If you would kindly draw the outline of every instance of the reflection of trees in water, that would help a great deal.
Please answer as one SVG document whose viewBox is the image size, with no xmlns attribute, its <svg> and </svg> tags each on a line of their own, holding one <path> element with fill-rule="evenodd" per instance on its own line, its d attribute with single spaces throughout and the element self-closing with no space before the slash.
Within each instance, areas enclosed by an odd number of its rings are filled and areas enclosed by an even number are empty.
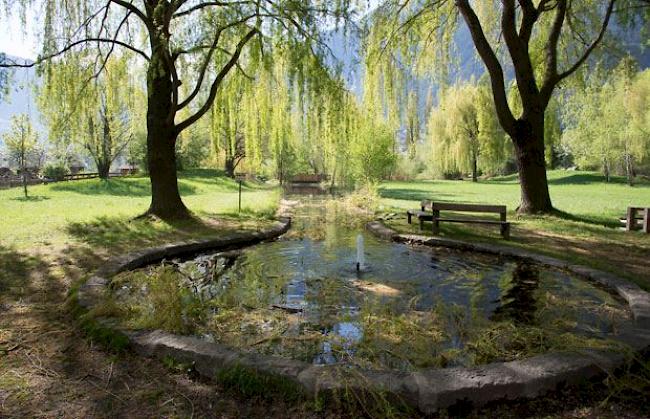
<svg viewBox="0 0 650 419">
<path fill-rule="evenodd" d="M 506 273 L 499 284 L 502 290 L 501 298 L 496 302 L 501 303 L 494 312 L 491 319 L 492 321 L 512 320 L 516 322 L 527 323 L 532 323 L 536 309 L 536 303 L 535 292 L 539 286 L 539 272 L 536 266 L 523 262 L 518 262 L 511 273 Z"/>
</svg>

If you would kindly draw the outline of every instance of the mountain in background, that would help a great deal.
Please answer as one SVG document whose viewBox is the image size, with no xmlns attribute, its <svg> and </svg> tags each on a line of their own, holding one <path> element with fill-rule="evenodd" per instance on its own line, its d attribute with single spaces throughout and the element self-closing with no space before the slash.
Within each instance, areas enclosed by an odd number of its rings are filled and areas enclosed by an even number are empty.
<svg viewBox="0 0 650 419">
<path fill-rule="evenodd" d="M 363 68 L 362 57 L 360 56 L 361 40 L 358 33 L 351 31 L 345 32 L 338 30 L 330 32 L 326 42 L 332 56 L 328 61 L 329 66 L 335 67 L 337 63 L 350 90 L 360 96 L 362 94 Z M 457 69 L 452 71 L 449 77 L 450 81 L 463 80 L 468 80 L 473 77 L 478 79 L 486 72 L 483 62 L 478 58 L 470 32 L 466 25 L 460 24 L 454 38 L 454 50 L 456 54 Z M 614 33 L 621 42 L 618 48 L 618 54 L 622 56 L 626 52 L 635 58 L 641 70 L 650 68 L 650 43 L 644 44 L 640 28 L 625 29 L 619 24 L 612 22 L 609 29 Z M 436 92 L 438 88 L 423 80 L 416 80 L 419 96 L 426 97 L 429 91 Z M 504 70 L 508 79 L 514 78 L 512 66 L 505 63 Z"/>
</svg>

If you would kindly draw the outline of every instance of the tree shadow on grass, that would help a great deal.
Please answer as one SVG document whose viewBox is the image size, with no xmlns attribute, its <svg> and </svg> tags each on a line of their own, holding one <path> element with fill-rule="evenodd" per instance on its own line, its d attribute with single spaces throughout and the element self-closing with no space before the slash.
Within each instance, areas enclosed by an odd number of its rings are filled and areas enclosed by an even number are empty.
<svg viewBox="0 0 650 419">
<path fill-rule="evenodd" d="M 555 209 L 553 212 L 552 216 L 565 220 L 570 221 L 582 223 L 603 227 L 615 229 L 621 227 L 620 219 L 605 216 L 589 215 L 582 215 L 572 214 L 561 210 Z"/>
<path fill-rule="evenodd" d="M 38 202 L 51 199 L 50 198 L 50 197 L 38 195 L 33 196 L 31 195 L 27 197 L 22 196 L 20 197 L 11 198 L 9 199 L 13 201 L 26 202 Z"/>
<path fill-rule="evenodd" d="M 163 242 L 174 242 L 201 237 L 215 237 L 238 232 L 244 229 L 242 225 L 248 218 L 254 221 L 257 219 L 245 212 L 241 217 L 230 215 L 220 215 L 218 219 L 202 218 L 195 217 L 188 220 L 176 221 L 165 221 L 147 218 L 135 219 L 112 217 L 100 217 L 88 222 L 77 222 L 69 223 L 65 228 L 66 232 L 78 240 L 95 248 L 109 249 L 113 252 L 123 252 L 145 247 L 156 246 Z"/>
<path fill-rule="evenodd" d="M 81 241 L 95 247 L 117 249 L 123 249 L 138 246 L 147 246 L 160 243 L 160 236 L 176 231 L 179 236 L 182 228 L 196 221 L 182 222 L 166 222 L 158 221 L 154 222 L 147 219 L 140 219 L 134 220 L 126 218 L 110 217 L 101 217 L 89 222 L 72 222 L 65 227 L 67 233 Z"/>
<path fill-rule="evenodd" d="M 601 184 L 608 184 L 605 177 L 606 176 L 594 173 L 579 173 L 557 178 L 549 179 L 549 185 L 578 185 Z M 627 182 L 624 177 L 612 176 L 609 183 L 612 184 L 626 184 Z"/>
<path fill-rule="evenodd" d="M 35 271 L 47 271 L 47 263 L 36 257 L 19 252 L 11 248 L 0 245 L 0 296 L 15 299 L 21 298 L 29 295 L 33 293 L 33 285 L 30 279 L 30 274 Z"/>
<path fill-rule="evenodd" d="M 54 184 L 50 187 L 54 191 L 58 191 L 76 193 L 86 195 L 101 195 L 112 196 L 135 197 L 147 197 L 151 196 L 151 188 L 148 178 L 129 178 L 123 179 L 114 178 L 107 180 L 96 179 L 85 181 L 78 181 L 62 182 Z M 196 194 L 196 188 L 180 179 L 179 184 L 179 188 L 181 195 L 186 196 Z"/>
</svg>

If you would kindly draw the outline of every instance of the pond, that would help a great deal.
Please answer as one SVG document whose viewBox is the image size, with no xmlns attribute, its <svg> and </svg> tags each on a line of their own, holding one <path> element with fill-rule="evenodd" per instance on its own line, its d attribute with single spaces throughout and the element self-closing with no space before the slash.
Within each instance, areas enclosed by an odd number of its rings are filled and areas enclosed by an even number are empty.
<svg viewBox="0 0 650 419">
<path fill-rule="evenodd" d="M 379 240 L 363 230 L 364 217 L 354 216 L 337 200 L 326 197 L 301 197 L 290 232 L 278 240 L 235 251 L 201 254 L 189 260 L 170 260 L 116 277 L 113 282 L 114 296 L 126 325 L 133 328 L 161 328 L 175 332 L 195 335 L 247 351 L 293 358 L 319 364 L 351 364 L 367 368 L 409 371 L 427 367 L 466 366 L 520 358 L 552 350 L 574 350 L 615 345 L 609 338 L 616 334 L 618 326 L 631 318 L 625 305 L 606 291 L 561 270 L 546 268 L 511 258 L 442 248 L 416 247 Z M 365 268 L 358 272 L 356 266 L 359 235 L 364 241 Z"/>
</svg>

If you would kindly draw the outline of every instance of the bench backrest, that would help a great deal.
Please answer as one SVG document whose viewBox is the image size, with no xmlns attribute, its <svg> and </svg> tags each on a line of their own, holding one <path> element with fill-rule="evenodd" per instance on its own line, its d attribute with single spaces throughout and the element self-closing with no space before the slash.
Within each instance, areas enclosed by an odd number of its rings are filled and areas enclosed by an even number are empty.
<svg viewBox="0 0 650 419">
<path fill-rule="evenodd" d="M 507 211 L 507 207 L 504 205 L 494 205 L 472 204 L 446 203 L 440 203 L 436 202 L 431 204 L 432 211 L 451 211 L 466 212 L 489 213 L 493 213 L 500 214 L 503 221 L 505 221 Z"/>
</svg>

